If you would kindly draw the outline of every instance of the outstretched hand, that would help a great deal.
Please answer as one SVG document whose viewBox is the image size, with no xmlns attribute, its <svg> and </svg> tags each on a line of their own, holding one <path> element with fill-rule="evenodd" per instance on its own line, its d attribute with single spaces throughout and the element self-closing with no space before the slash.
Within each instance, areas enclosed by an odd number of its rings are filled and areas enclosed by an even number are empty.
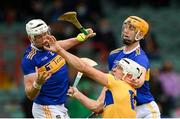
<svg viewBox="0 0 180 119">
<path fill-rule="evenodd" d="M 47 44 L 43 46 L 45 50 L 48 50 L 53 52 L 57 52 L 60 48 L 60 47 L 55 37 L 51 35 L 47 35 L 43 37 L 44 39 L 44 44 Z"/>
</svg>

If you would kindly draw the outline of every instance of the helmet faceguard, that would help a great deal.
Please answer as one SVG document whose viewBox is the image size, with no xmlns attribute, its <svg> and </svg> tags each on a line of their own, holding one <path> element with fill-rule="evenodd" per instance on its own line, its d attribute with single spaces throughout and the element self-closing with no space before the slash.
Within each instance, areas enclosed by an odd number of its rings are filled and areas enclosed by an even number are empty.
<svg viewBox="0 0 180 119">
<path fill-rule="evenodd" d="M 121 66 L 123 70 L 124 76 L 126 76 L 126 74 L 131 74 L 133 78 L 135 78 L 139 79 L 142 74 L 141 70 L 141 66 L 139 64 L 132 60 L 127 58 L 125 58 L 121 59 L 121 60 L 117 62 L 117 65 Z"/>
<path fill-rule="evenodd" d="M 42 20 L 40 19 L 34 19 L 30 21 L 26 24 L 26 31 L 29 37 L 30 35 L 31 39 L 34 39 L 34 36 L 39 35 L 43 33 L 48 32 L 50 33 L 50 30 L 46 23 Z"/>
</svg>

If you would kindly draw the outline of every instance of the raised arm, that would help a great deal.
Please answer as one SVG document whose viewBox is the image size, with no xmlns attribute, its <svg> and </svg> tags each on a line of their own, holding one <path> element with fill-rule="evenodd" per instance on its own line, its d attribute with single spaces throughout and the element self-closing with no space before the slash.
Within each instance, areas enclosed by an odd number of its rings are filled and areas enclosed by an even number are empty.
<svg viewBox="0 0 180 119">
<path fill-rule="evenodd" d="M 89 34 L 86 36 L 82 33 L 78 34 L 77 37 L 67 39 L 63 40 L 61 40 L 57 41 L 60 46 L 61 47 L 66 50 L 67 50 L 73 47 L 78 44 L 83 42 L 92 37 L 96 34 L 92 32 L 94 31 L 93 30 L 89 28 L 88 30 L 87 28 L 87 30 Z"/>
<path fill-rule="evenodd" d="M 64 49 L 66 50 L 70 49 L 76 45 L 82 42 L 78 41 L 76 37 L 73 38 L 65 39 L 66 40 L 61 40 L 57 41 L 60 46 Z"/>
<path fill-rule="evenodd" d="M 81 59 L 74 55 L 66 51 L 58 45 L 57 41 L 54 39 L 49 39 L 46 41 L 49 45 L 49 47 L 45 46 L 43 47 L 47 50 L 49 50 L 53 52 L 57 52 L 60 55 L 66 60 L 68 64 L 72 66 L 79 71 L 85 74 L 92 79 L 100 83 L 101 85 L 106 86 L 107 86 L 108 82 L 107 84 L 107 78 L 108 78 L 106 73 L 104 73 L 92 67 L 86 63 L 81 60 Z"/>
</svg>

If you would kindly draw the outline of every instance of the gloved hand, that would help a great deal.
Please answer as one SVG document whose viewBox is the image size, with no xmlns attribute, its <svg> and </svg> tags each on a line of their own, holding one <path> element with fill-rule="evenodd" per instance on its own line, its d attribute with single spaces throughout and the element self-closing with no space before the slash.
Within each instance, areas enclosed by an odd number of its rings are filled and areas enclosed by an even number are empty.
<svg viewBox="0 0 180 119">
<path fill-rule="evenodd" d="M 90 38 L 95 36 L 96 34 L 96 32 L 95 34 L 91 28 L 87 28 L 89 29 L 85 29 L 88 31 L 88 35 L 86 35 L 83 33 L 79 33 L 76 38 L 78 41 L 82 42 Z"/>
</svg>

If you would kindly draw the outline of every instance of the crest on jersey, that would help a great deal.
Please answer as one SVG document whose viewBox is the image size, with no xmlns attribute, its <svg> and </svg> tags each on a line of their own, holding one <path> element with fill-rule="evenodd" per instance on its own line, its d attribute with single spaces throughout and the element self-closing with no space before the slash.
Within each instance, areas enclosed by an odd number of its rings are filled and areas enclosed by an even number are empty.
<svg viewBox="0 0 180 119">
<path fill-rule="evenodd" d="M 137 48 L 136 51 L 136 56 L 139 55 L 140 55 L 140 48 Z"/>
</svg>

